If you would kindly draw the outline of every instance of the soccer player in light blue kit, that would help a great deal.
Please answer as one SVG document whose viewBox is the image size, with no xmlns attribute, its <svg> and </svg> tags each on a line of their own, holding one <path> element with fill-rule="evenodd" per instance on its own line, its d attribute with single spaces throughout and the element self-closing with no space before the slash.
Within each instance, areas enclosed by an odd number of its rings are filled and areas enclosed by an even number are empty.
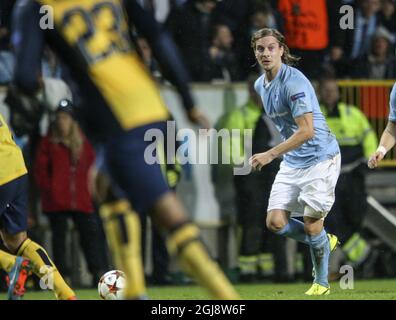
<svg viewBox="0 0 396 320">
<path fill-rule="evenodd" d="M 269 202 L 266 222 L 268 229 L 277 234 L 294 239 L 309 246 L 314 269 L 314 281 L 312 287 L 305 293 L 309 295 L 323 295 L 331 293 L 328 281 L 328 267 L 330 252 L 336 249 L 338 242 L 337 237 L 326 233 L 324 229 L 324 219 L 332 207 L 335 197 L 335 187 L 340 171 L 340 150 L 335 137 L 330 131 L 323 115 L 320 110 L 319 104 L 310 81 L 298 70 L 288 65 L 297 62 L 298 58 L 291 55 L 282 34 L 276 30 L 266 28 L 258 31 L 253 35 L 251 44 L 257 60 L 264 70 L 264 74 L 255 82 L 255 89 L 261 97 L 266 114 L 272 119 L 283 138 L 283 142 L 265 152 L 253 155 L 250 159 L 252 167 L 259 170 L 279 156 L 283 156 L 283 160 L 272 187 Z M 303 216 L 304 222 L 294 218 L 294 216 Z"/>
<path fill-rule="evenodd" d="M 393 86 L 390 96 L 390 102 L 389 100 L 390 110 L 387 126 L 382 134 L 379 145 L 375 153 L 369 158 L 368 163 L 368 167 L 372 169 L 378 166 L 379 162 L 385 157 L 386 153 L 394 147 L 396 140 L 396 82 Z"/>
</svg>

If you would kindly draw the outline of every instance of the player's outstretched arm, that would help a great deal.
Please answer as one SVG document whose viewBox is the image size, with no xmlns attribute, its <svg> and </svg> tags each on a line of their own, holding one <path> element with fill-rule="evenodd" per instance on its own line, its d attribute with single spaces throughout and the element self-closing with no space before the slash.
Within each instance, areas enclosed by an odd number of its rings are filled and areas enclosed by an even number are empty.
<svg viewBox="0 0 396 320">
<path fill-rule="evenodd" d="M 9 87 L 7 93 L 6 102 L 11 111 L 11 124 L 16 134 L 19 135 L 28 134 L 36 130 L 37 125 L 46 107 L 43 102 L 43 83 L 41 77 L 41 62 L 42 52 L 44 45 L 44 37 L 43 32 L 40 28 L 40 5 L 34 1 L 17 1 L 12 16 L 12 28 L 11 39 L 15 57 L 14 77 L 13 82 Z"/>
<path fill-rule="evenodd" d="M 207 129 L 211 128 L 210 122 L 209 121 L 205 114 L 201 112 L 198 108 L 194 107 L 193 108 L 188 110 L 187 113 L 188 119 L 193 123 L 197 125 L 202 128 Z"/>
<path fill-rule="evenodd" d="M 18 1 L 13 12 L 12 23 L 12 44 L 16 60 L 15 65 L 14 83 L 17 89 L 28 95 L 35 95 L 42 88 L 41 73 L 41 61 L 44 44 L 44 39 L 43 30 L 40 29 L 40 5 L 34 1 Z"/>
<path fill-rule="evenodd" d="M 163 74 L 178 90 L 183 100 L 183 105 L 187 110 L 193 108 L 194 104 L 192 97 L 188 88 L 188 84 L 190 80 L 187 70 L 183 63 L 177 47 L 171 37 L 159 23 L 155 19 L 152 14 L 146 11 L 134 0 L 124 0 L 124 5 L 129 19 L 137 29 L 138 33 L 145 37 L 152 50 L 153 54 L 157 60 L 161 68 Z"/>
<path fill-rule="evenodd" d="M 379 145 L 375 153 L 369 158 L 368 163 L 368 167 L 372 169 L 376 168 L 380 162 L 385 156 L 388 151 L 392 149 L 395 144 L 396 140 L 396 123 L 392 122 L 393 121 L 388 121 L 388 123 L 381 137 Z"/>
<path fill-rule="evenodd" d="M 147 40 L 152 50 L 153 54 L 159 63 L 163 74 L 177 89 L 182 99 L 184 108 L 190 121 L 204 128 L 209 128 L 210 124 L 205 115 L 196 108 L 190 91 L 188 86 L 190 79 L 188 72 L 183 62 L 178 49 L 171 37 L 149 12 L 147 12 L 134 0 L 124 1 L 127 14 L 138 30 Z"/>
</svg>

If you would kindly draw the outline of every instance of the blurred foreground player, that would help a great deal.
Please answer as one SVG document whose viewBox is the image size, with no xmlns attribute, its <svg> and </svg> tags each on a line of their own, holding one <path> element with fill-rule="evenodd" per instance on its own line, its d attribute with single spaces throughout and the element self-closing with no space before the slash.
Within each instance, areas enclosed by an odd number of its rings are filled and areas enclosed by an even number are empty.
<svg viewBox="0 0 396 320">
<path fill-rule="evenodd" d="M 0 114 L 0 223 L 1 227 L 0 231 L 1 237 L 7 249 L 12 253 L 20 257 L 16 257 L 0 250 L 0 267 L 9 273 L 10 282 L 8 293 L 9 299 L 15 300 L 24 294 L 24 283 L 31 267 L 35 273 L 47 284 L 49 289 L 53 289 L 57 298 L 63 300 L 75 300 L 75 295 L 65 282 L 43 247 L 28 238 L 26 231 L 27 229 L 28 207 L 28 184 L 27 171 L 21 149 L 15 144 L 8 126 Z M 21 259 L 23 257 L 28 259 Z"/>
<path fill-rule="evenodd" d="M 100 210 L 117 267 L 124 271 L 128 280 L 124 296 L 128 299 L 144 299 L 146 294 L 140 248 L 140 224 L 136 212 L 143 212 L 152 209 L 154 221 L 168 232 L 168 247 L 171 253 L 178 255 L 185 270 L 190 273 L 218 299 L 238 299 L 238 295 L 217 265 L 210 258 L 200 239 L 200 233 L 197 227 L 189 221 L 181 203 L 166 183 L 158 163 L 149 165 L 144 157 L 145 150 L 152 143 L 144 140 L 145 133 L 151 129 L 165 131 L 168 112 L 157 87 L 136 52 L 129 37 L 129 27 L 133 27 L 146 38 L 162 69 L 163 73 L 178 89 L 190 120 L 198 125 L 207 124 L 206 118 L 195 108 L 188 87 L 187 75 L 173 43 L 151 16 L 144 11 L 135 1 L 103 1 L 97 0 L 75 1 L 31 1 L 18 1 L 14 15 L 14 30 L 12 38 L 16 53 L 15 82 L 21 93 L 33 96 L 40 90 L 40 61 L 44 43 L 48 43 L 67 66 L 80 91 L 82 103 L 75 109 L 82 127 L 93 143 L 100 146 L 103 162 L 97 181 L 101 197 L 105 201 Z M 51 5 L 55 28 L 40 29 L 40 5 Z"/>
</svg>

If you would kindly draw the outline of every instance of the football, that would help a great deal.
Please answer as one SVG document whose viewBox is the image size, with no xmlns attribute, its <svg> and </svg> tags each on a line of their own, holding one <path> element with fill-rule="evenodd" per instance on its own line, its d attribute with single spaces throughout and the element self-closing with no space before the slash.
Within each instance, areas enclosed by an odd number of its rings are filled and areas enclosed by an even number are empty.
<svg viewBox="0 0 396 320">
<path fill-rule="evenodd" d="M 113 270 L 105 273 L 100 279 L 98 285 L 98 292 L 100 297 L 105 300 L 123 300 L 123 292 L 125 285 L 126 280 L 125 277 L 124 272 L 117 270 Z"/>
</svg>

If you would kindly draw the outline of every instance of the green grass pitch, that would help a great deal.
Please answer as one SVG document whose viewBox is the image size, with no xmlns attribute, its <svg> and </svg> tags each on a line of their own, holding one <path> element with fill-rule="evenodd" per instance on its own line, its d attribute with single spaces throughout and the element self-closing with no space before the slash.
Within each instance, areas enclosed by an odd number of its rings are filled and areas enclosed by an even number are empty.
<svg viewBox="0 0 396 320">
<path fill-rule="evenodd" d="M 272 284 L 266 283 L 262 284 L 240 285 L 236 285 L 236 288 L 241 295 L 243 299 L 252 300 L 318 300 L 367 300 L 396 300 L 396 279 L 388 279 L 384 280 L 367 280 L 355 281 L 354 285 L 354 289 L 342 290 L 338 282 L 331 283 L 331 295 L 320 297 L 308 297 L 303 294 L 309 287 L 310 283 L 284 284 Z M 150 299 L 155 300 L 206 300 L 210 298 L 201 287 L 195 286 L 171 286 L 169 287 L 149 287 L 148 292 Z M 29 300 L 54 300 L 53 293 L 46 291 L 40 292 L 27 292 L 24 299 Z M 100 300 L 96 290 L 76 290 L 77 295 L 80 300 Z M 2 293 L 0 299 L 4 300 L 7 297 Z"/>
</svg>

